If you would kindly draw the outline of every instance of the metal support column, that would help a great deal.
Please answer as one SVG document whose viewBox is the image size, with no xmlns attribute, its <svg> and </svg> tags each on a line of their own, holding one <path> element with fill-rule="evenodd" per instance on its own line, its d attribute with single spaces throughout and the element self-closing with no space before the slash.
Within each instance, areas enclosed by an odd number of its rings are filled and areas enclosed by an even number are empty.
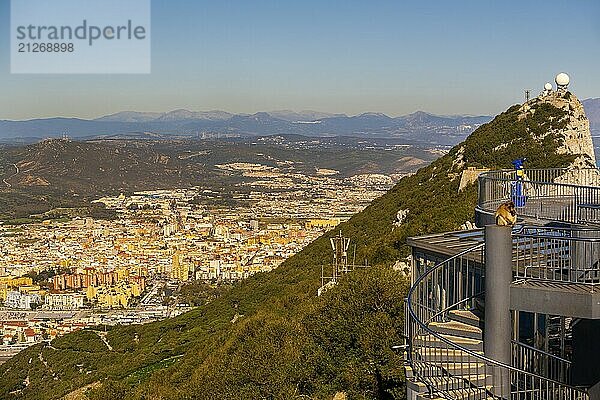
<svg viewBox="0 0 600 400">
<path fill-rule="evenodd" d="M 485 229 L 485 316 L 484 349 L 485 356 L 506 364 L 511 364 L 511 348 L 512 328 L 510 308 L 510 285 L 512 281 L 512 245 L 511 228 L 505 226 L 487 225 Z M 500 398 L 510 399 L 510 372 L 497 368 L 491 378 L 494 394 Z"/>
</svg>

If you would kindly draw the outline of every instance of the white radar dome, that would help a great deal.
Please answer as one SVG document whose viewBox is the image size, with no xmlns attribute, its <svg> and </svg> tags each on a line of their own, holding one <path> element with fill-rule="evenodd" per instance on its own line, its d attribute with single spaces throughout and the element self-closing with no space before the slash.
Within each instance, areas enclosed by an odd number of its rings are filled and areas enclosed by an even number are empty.
<svg viewBox="0 0 600 400">
<path fill-rule="evenodd" d="M 556 76 L 555 80 L 556 84 L 560 86 L 566 86 L 569 84 L 570 80 L 569 76 L 565 73 L 560 73 Z"/>
<path fill-rule="evenodd" d="M 548 91 L 552 90 L 552 84 L 548 82 L 544 85 L 544 89 Z"/>
</svg>

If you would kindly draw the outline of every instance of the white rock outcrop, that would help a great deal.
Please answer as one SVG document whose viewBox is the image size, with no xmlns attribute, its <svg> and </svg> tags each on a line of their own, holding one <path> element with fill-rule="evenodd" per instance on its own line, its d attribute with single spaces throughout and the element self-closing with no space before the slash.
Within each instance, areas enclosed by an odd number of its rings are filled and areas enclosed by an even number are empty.
<svg viewBox="0 0 600 400">
<path fill-rule="evenodd" d="M 547 95 L 536 100 L 550 104 L 557 108 L 564 110 L 567 114 L 567 123 L 565 128 L 560 130 L 560 134 L 563 138 L 563 142 L 558 149 L 558 154 L 572 154 L 578 156 L 574 164 L 575 167 L 582 167 L 587 166 L 592 167 L 596 167 L 596 159 L 593 141 L 591 135 L 589 122 L 582 104 L 576 96 L 570 93 L 551 92 Z"/>
<path fill-rule="evenodd" d="M 401 226 L 404 221 L 408 215 L 410 211 L 409 209 L 402 209 L 397 212 L 396 217 L 395 226 Z"/>
<path fill-rule="evenodd" d="M 553 180 L 557 183 L 566 183 L 578 185 L 600 186 L 600 174 L 596 166 L 596 157 L 589 122 L 582 104 L 576 96 L 569 92 L 563 92 L 551 91 L 527 102 L 521 108 L 521 114 L 520 118 L 525 116 L 529 113 L 535 112 L 534 104 L 547 103 L 566 112 L 566 126 L 562 129 L 549 132 L 545 135 L 552 133 L 558 134 L 562 139 L 557 150 L 557 154 L 571 154 L 577 156 L 566 172 Z"/>
</svg>

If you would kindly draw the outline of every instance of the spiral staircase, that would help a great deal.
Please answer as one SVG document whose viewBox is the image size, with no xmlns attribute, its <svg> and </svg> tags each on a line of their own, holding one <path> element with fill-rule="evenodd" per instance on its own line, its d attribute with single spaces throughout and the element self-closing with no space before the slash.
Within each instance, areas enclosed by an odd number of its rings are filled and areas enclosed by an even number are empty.
<svg viewBox="0 0 600 400">
<path fill-rule="evenodd" d="M 509 339 L 510 351 L 509 360 L 498 360 L 488 354 L 485 340 L 495 340 L 495 326 L 485 325 L 486 269 L 491 261 L 486 259 L 495 243 L 480 241 L 434 265 L 417 270 L 413 266 L 413 282 L 405 303 L 405 363 L 408 399 L 439 399 L 460 400 L 499 399 L 540 400 L 563 399 L 569 400 L 600 399 L 596 386 L 575 386 L 570 383 L 572 361 L 518 341 L 518 328 Z M 600 264 L 600 174 L 597 170 L 553 170 L 528 170 L 528 180 L 524 183 L 526 203 L 519 210 L 519 225 L 510 232 L 508 264 L 513 273 L 509 279 L 510 310 L 525 310 L 569 317 L 600 318 Z M 513 188 L 517 178 L 512 171 L 492 171 L 479 176 L 479 200 L 476 210 L 478 226 L 492 224 L 495 208 L 515 194 Z"/>
</svg>

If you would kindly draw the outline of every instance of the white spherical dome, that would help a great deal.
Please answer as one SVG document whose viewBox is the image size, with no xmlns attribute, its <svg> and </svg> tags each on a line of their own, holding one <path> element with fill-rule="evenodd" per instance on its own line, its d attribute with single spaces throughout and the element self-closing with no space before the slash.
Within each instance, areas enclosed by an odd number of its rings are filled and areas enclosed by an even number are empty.
<svg viewBox="0 0 600 400">
<path fill-rule="evenodd" d="M 566 86 L 569 84 L 570 80 L 569 76 L 565 73 L 560 73 L 556 76 L 555 80 L 556 84 L 560 86 Z"/>
<path fill-rule="evenodd" d="M 544 89 L 550 91 L 548 90 L 552 90 L 552 84 L 548 82 L 544 85 Z"/>
</svg>

